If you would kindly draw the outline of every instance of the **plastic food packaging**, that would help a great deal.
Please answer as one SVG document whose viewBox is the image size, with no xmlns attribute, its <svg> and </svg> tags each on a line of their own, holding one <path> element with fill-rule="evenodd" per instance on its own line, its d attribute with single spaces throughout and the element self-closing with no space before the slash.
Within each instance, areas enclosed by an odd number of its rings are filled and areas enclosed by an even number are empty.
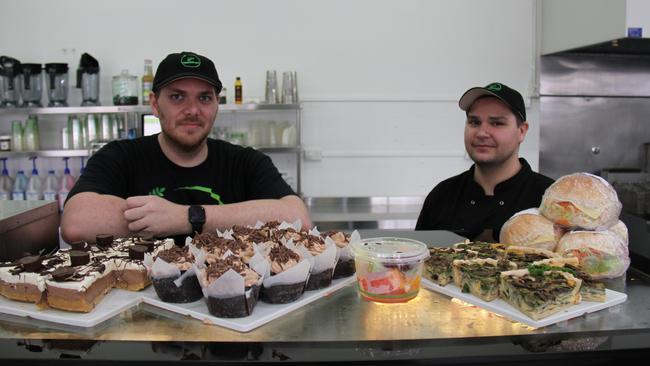
<svg viewBox="0 0 650 366">
<path fill-rule="evenodd" d="M 611 231 L 607 230 L 601 231 L 572 231 L 564 235 L 560 240 L 556 251 L 564 257 L 574 257 L 578 258 L 580 267 L 594 279 L 616 278 L 624 274 L 630 263 L 627 245 L 623 241 L 618 235 Z"/>
<path fill-rule="evenodd" d="M 500 242 L 504 244 L 530 247 L 554 251 L 560 238 L 564 234 L 564 230 L 540 214 L 537 209 L 528 209 L 515 214 L 505 222 L 500 231 Z"/>
<path fill-rule="evenodd" d="M 561 177 L 546 190 L 539 209 L 542 215 L 559 225 L 568 228 L 580 228 L 592 230 L 608 228 L 617 222 L 622 206 L 613 187 L 605 180 L 597 176 L 586 173 L 575 173 Z"/>
<path fill-rule="evenodd" d="M 414 298 L 419 293 L 423 263 L 429 256 L 429 250 L 424 243 L 414 240 L 403 238 L 382 237 L 366 239 L 350 244 L 351 253 L 354 257 L 359 291 L 363 298 L 372 301 L 386 303 L 393 303 L 406 302 Z"/>
</svg>

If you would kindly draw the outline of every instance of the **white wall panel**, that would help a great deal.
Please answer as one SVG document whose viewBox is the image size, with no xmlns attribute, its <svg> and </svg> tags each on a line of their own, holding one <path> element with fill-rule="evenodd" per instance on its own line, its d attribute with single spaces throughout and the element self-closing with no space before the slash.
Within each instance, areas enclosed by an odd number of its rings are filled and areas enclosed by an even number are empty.
<svg viewBox="0 0 650 366">
<path fill-rule="evenodd" d="M 234 0 L 181 2 L 168 0 L 122 0 L 100 1 L 74 0 L 0 0 L 0 53 L 15 57 L 24 62 L 68 62 L 71 68 L 71 82 L 81 53 L 88 52 L 99 59 L 101 70 L 101 100 L 110 105 L 110 78 L 124 68 L 137 75 L 142 72 L 143 59 L 152 58 L 155 66 L 168 52 L 191 50 L 207 55 L 214 60 L 232 100 L 232 85 L 236 76 L 243 77 L 245 98 L 259 99 L 263 94 L 265 69 L 297 70 L 299 78 L 300 95 L 304 103 L 302 138 L 306 150 L 321 152 L 322 161 L 304 161 L 302 179 L 304 193 L 309 196 L 423 195 L 437 182 L 468 167 L 462 144 L 462 113 L 455 102 L 468 87 L 500 81 L 520 90 L 527 100 L 533 98 L 530 114 L 535 114 L 536 0 L 328 0 L 313 1 L 297 0 Z M 527 141 L 523 148 L 534 166 L 537 160 L 538 136 Z M 71 88 L 70 104 L 79 105 L 80 92 Z M 345 171 L 345 183 L 335 175 Z"/>
</svg>

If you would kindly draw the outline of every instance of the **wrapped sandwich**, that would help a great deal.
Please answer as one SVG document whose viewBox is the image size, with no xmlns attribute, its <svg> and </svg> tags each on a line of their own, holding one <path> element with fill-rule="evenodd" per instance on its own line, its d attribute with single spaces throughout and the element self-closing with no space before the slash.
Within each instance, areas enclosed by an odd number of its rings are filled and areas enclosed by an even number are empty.
<svg viewBox="0 0 650 366">
<path fill-rule="evenodd" d="M 540 207 L 541 214 L 555 223 L 567 228 L 580 228 L 592 230 L 597 229 L 606 229 L 617 222 L 622 206 L 613 187 L 605 180 L 597 176 L 586 173 L 575 173 L 560 178 L 545 191 Z"/>
<path fill-rule="evenodd" d="M 545 217 L 541 215 L 537 209 L 528 209 L 515 214 L 504 223 L 500 232 L 500 242 L 504 244 L 523 246 L 554 251 L 558 241 L 564 233 L 564 230 Z"/>
<path fill-rule="evenodd" d="M 580 268 L 594 279 L 616 278 L 624 274 L 630 263 L 627 247 L 621 238 L 616 234 L 608 230 L 602 231 L 573 231 L 566 234 L 560 239 L 556 251 L 564 257 L 574 257 L 578 259 Z"/>
</svg>

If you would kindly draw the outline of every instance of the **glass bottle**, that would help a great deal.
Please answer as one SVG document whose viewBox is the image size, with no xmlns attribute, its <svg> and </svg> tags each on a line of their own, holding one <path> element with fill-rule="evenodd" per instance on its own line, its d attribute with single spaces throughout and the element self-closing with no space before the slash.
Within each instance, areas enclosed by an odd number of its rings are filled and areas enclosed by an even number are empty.
<svg viewBox="0 0 650 366">
<path fill-rule="evenodd" d="M 235 91 L 235 104 L 242 104 L 242 97 L 243 93 L 242 88 L 242 82 L 240 77 L 236 77 L 236 80 L 234 85 Z"/>
<path fill-rule="evenodd" d="M 154 76 L 152 70 L 152 61 L 148 59 L 144 59 L 144 73 L 142 77 L 142 105 L 149 105 L 150 95 L 152 91 Z"/>
</svg>

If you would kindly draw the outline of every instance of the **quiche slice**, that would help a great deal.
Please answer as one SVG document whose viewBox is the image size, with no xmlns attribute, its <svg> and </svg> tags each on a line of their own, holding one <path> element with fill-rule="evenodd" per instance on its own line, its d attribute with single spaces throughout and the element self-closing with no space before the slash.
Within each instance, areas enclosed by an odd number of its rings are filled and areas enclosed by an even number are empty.
<svg viewBox="0 0 650 366">
<path fill-rule="evenodd" d="M 477 259 L 453 260 L 453 276 L 455 285 L 460 288 L 462 292 L 469 293 L 485 301 L 491 301 L 498 297 L 499 281 L 499 276 L 500 272 L 513 270 L 517 268 L 515 263 L 505 260 L 498 260 L 490 258 L 479 258 Z"/>
<path fill-rule="evenodd" d="M 574 257 L 568 257 L 566 258 L 563 257 L 559 258 L 553 258 L 539 261 L 532 263 L 535 265 L 547 265 L 567 268 L 573 271 L 574 276 L 582 280 L 582 284 L 580 288 L 581 301 L 606 302 L 606 287 L 604 283 L 592 279 L 590 275 L 584 271 L 579 266 L 579 260 Z"/>
<path fill-rule="evenodd" d="M 440 286 L 445 286 L 453 280 L 453 261 L 459 259 L 465 259 L 477 257 L 477 253 L 469 250 L 444 247 L 434 247 L 429 249 L 430 257 L 425 261 L 424 268 L 424 276 Z"/>
<path fill-rule="evenodd" d="M 526 269 L 522 269 L 510 271 L 505 271 L 500 274 L 499 294 L 501 298 L 526 315 L 535 320 L 539 320 L 561 311 L 580 302 L 580 289 L 582 281 L 574 276 L 568 268 L 545 265 L 531 265 Z"/>
<path fill-rule="evenodd" d="M 521 246 L 508 246 L 505 250 L 505 258 L 517 264 L 518 268 L 525 268 L 529 265 L 535 262 L 553 258 L 561 258 L 561 256 L 554 252 L 543 249 Z"/>
<path fill-rule="evenodd" d="M 479 242 L 481 241 L 471 242 L 468 240 L 467 242 L 454 244 L 454 248 L 458 249 L 462 249 L 471 250 L 477 252 L 480 258 L 489 258 L 498 259 L 502 258 L 505 254 L 505 249 L 508 247 L 504 244 L 497 243 Z"/>
</svg>

